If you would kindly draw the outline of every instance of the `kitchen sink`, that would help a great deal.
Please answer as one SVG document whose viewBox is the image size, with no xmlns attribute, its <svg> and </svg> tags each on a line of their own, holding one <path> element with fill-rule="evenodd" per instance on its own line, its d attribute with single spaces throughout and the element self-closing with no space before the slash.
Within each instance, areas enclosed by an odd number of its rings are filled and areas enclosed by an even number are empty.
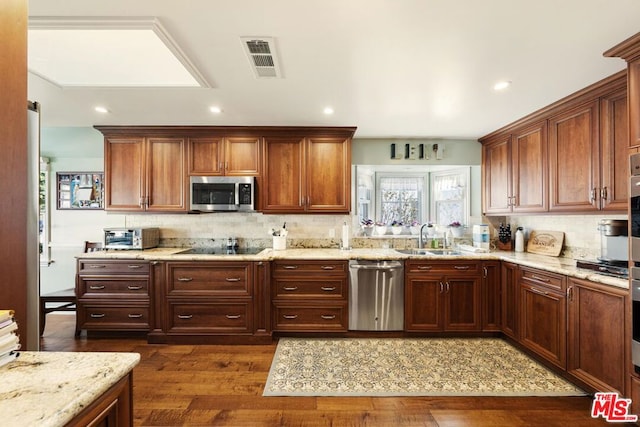
<svg viewBox="0 0 640 427">
<path fill-rule="evenodd" d="M 450 256 L 461 255 L 460 251 L 449 249 L 408 249 L 402 250 L 396 249 L 396 251 L 403 254 L 414 255 L 423 255 L 427 256 L 432 255 L 448 255 Z"/>
</svg>

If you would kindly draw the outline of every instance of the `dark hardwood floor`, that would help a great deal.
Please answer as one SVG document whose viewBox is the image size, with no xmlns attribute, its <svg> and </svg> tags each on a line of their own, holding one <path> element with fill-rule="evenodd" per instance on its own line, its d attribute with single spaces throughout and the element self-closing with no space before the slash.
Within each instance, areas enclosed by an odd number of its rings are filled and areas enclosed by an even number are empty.
<svg viewBox="0 0 640 427">
<path fill-rule="evenodd" d="M 167 345 L 147 344 L 143 338 L 74 338 L 74 316 L 67 314 L 49 314 L 41 344 L 42 351 L 103 351 L 136 352 L 141 353 L 141 362 L 134 370 L 134 426 L 424 426 L 596 426 L 609 425 L 602 419 L 591 419 L 590 412 L 592 401 L 591 397 L 507 398 L 485 397 L 412 397 L 408 398 L 388 397 L 261 397 L 276 345 L 228 346 L 198 345 Z"/>
</svg>

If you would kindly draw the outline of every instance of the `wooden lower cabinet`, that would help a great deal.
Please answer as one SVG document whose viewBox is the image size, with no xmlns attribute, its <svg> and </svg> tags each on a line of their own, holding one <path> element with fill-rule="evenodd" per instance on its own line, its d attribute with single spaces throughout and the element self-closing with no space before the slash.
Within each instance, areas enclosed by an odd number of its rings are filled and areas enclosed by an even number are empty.
<svg viewBox="0 0 640 427">
<path fill-rule="evenodd" d="M 128 372 L 122 379 L 112 386 L 104 393 L 72 419 L 67 425 L 69 427 L 102 426 L 113 427 L 128 427 L 133 425 L 133 383 L 132 372 Z"/>
<path fill-rule="evenodd" d="M 501 265 L 500 261 L 484 261 L 482 267 L 482 330 L 489 332 L 501 330 Z"/>
<path fill-rule="evenodd" d="M 185 262 L 169 261 L 166 267 L 164 317 L 164 331 L 168 337 L 175 336 L 240 335 L 252 335 L 254 328 L 253 320 L 254 314 L 254 269 L 251 261 L 191 261 Z"/>
<path fill-rule="evenodd" d="M 150 265 L 149 261 L 83 258 L 77 260 L 76 293 L 78 299 L 77 310 L 77 326 L 79 330 L 96 331 L 149 331 L 153 320 L 152 301 L 150 289 Z"/>
<path fill-rule="evenodd" d="M 347 332 L 348 325 L 348 261 L 340 261 L 276 260 L 272 264 L 271 290 L 272 312 L 272 326 L 274 332 Z"/>
<path fill-rule="evenodd" d="M 569 316 L 568 353 L 567 372 L 591 386 L 598 391 L 615 391 L 621 394 L 625 393 L 626 358 L 628 343 L 625 327 L 625 318 L 627 295 L 628 291 L 580 279 L 568 278 L 568 304 Z"/>
<path fill-rule="evenodd" d="M 567 333 L 566 310 L 566 280 L 565 276 L 526 267 L 520 267 L 520 324 L 520 342 L 540 356 L 562 369 L 566 369 L 566 341 Z"/>
<path fill-rule="evenodd" d="M 476 261 L 443 261 L 407 260 L 405 264 L 405 330 L 419 332 L 459 331 L 461 332 L 480 331 L 482 327 L 481 304 L 481 288 L 482 284 L 481 263 Z"/>
<path fill-rule="evenodd" d="M 519 316 L 520 292 L 518 274 L 518 265 L 507 262 L 501 262 L 501 269 L 501 329 L 504 334 L 513 339 L 519 340 Z"/>
</svg>

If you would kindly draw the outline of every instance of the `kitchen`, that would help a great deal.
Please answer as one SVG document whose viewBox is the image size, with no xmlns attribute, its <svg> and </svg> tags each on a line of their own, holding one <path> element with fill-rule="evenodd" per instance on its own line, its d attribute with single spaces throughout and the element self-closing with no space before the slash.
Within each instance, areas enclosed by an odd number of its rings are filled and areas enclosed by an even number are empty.
<svg viewBox="0 0 640 427">
<path fill-rule="evenodd" d="M 570 245 L 579 248 L 584 248 L 594 250 L 597 248 L 597 221 L 590 216 L 585 215 L 576 217 L 567 217 L 563 216 L 559 217 L 554 216 L 550 217 L 548 215 L 544 221 L 561 221 L 559 220 L 566 221 L 567 245 L 571 242 L 577 242 Z M 308 225 L 304 224 L 301 224 L 298 231 L 302 237 L 315 238 L 319 236 L 329 238 L 330 229 L 339 230 L 345 218 L 334 218 L 332 219 L 320 219 L 324 222 L 317 226 L 311 226 L 312 230 L 306 236 L 302 231 L 307 229 Z M 531 219 L 529 223 L 525 223 L 529 220 L 519 217 L 518 217 L 517 221 L 522 221 L 523 226 L 533 229 L 540 227 L 535 223 L 536 219 Z M 161 223 L 165 220 L 164 216 L 161 218 L 150 218 L 140 219 L 136 216 L 132 221 L 151 221 L 155 220 Z M 207 228 L 203 225 L 205 235 L 210 235 L 215 233 L 218 228 L 210 226 Z M 448 146 L 448 141 L 441 141 L 448 148 L 445 148 L 445 160 L 452 148 Z M 271 224 L 265 224 L 255 228 L 263 230 L 264 232 L 264 227 L 268 229 Z M 431 145 L 434 142 L 430 139 L 424 142 Z M 576 219 L 579 221 L 584 221 L 582 225 L 576 224 Z M 281 218 L 279 218 L 273 222 L 281 223 Z M 80 217 L 80 213 L 74 216 L 76 220 Z M 357 146 L 357 140 L 354 144 L 354 151 Z M 75 223 L 74 219 L 69 219 L 69 222 Z M 171 219 L 169 216 L 166 221 L 170 223 Z M 607 46 L 600 50 L 600 53 L 606 48 L 611 46 Z M 388 147 L 388 141 L 383 143 L 384 145 Z M 475 164 L 479 164 L 479 159 L 476 160 Z M 226 238 L 226 235 L 223 235 L 219 238 Z M 475 163 L 465 162 L 465 164 L 473 164 Z M 172 224 L 170 224 L 167 228 L 171 228 Z M 592 230 L 590 234 L 587 230 Z M 570 233 L 575 233 L 573 237 Z M 313 218 L 314 222 L 318 219 Z M 112 224 L 116 226 L 121 224 Z M 622 39 L 625 37 L 621 37 L 618 39 Z M 384 152 L 388 152 L 385 148 Z M 294 220 L 291 224 L 295 224 Z M 336 236 L 338 233 L 335 230 Z M 491 129 L 487 129 L 489 132 Z M 193 220 L 197 221 L 201 220 Z"/>
</svg>

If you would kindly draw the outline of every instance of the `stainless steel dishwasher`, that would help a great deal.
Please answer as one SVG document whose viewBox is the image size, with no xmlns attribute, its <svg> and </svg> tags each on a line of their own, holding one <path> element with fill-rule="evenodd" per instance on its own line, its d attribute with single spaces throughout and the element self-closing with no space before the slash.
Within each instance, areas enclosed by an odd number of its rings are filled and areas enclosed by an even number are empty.
<svg viewBox="0 0 640 427">
<path fill-rule="evenodd" d="M 350 270 L 349 311 L 349 330 L 395 331 L 404 329 L 404 282 L 403 263 L 399 261 L 377 261 L 353 260 L 349 262 Z"/>
</svg>

